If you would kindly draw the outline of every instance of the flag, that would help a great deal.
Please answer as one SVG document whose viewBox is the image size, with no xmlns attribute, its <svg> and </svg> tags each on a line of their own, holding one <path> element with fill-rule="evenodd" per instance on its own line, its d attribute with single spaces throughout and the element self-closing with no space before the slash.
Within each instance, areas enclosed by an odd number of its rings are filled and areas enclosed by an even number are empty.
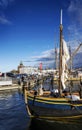
<svg viewBox="0 0 82 130">
<path fill-rule="evenodd" d="M 70 58 L 69 52 L 67 46 L 67 45 L 64 39 L 62 41 L 62 69 L 61 80 L 63 88 L 64 90 L 66 87 L 65 83 L 68 78 L 68 72 L 66 66 L 67 66 L 67 62 Z"/>
</svg>

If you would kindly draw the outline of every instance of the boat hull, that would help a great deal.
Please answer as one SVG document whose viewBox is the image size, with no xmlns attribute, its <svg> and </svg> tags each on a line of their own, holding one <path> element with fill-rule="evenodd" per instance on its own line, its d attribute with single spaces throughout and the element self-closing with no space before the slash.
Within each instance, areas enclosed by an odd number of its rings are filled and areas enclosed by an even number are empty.
<svg viewBox="0 0 82 130">
<path fill-rule="evenodd" d="M 73 101 L 75 102 L 68 100 L 70 99 L 62 98 L 50 98 L 50 97 L 48 98 L 36 96 L 36 97 L 28 93 L 27 100 L 28 101 L 27 104 L 27 109 L 30 116 L 41 118 L 51 119 L 62 118 L 70 118 L 81 117 L 82 115 L 82 101 L 77 102 Z"/>
</svg>

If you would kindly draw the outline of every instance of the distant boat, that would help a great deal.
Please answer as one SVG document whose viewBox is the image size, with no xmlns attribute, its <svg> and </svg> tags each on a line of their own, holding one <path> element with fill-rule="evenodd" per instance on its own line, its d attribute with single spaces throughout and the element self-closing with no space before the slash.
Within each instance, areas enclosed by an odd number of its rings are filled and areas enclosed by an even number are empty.
<svg viewBox="0 0 82 130">
<path fill-rule="evenodd" d="M 12 85 L 12 79 L 11 78 L 6 76 L 6 74 L 5 72 L 3 77 L 1 74 L 0 79 L 0 87 L 3 86 L 7 86 Z"/>
<path fill-rule="evenodd" d="M 65 41 L 62 37 L 63 26 L 62 25 L 62 11 L 61 9 L 60 30 L 60 56 L 59 73 L 59 77 L 58 81 L 59 85 L 58 89 L 55 89 L 54 92 L 54 96 L 52 96 L 53 90 L 52 92 L 48 91 L 42 91 L 42 88 L 39 89 L 39 93 L 40 91 L 39 95 L 38 92 L 34 90 L 30 90 L 30 91 L 25 89 L 25 98 L 26 106 L 28 113 L 30 117 L 37 117 L 37 118 L 53 120 L 60 118 L 62 119 L 65 118 L 77 118 L 82 116 L 82 102 L 81 95 L 79 95 L 79 90 L 77 93 L 76 91 L 71 93 L 70 91 L 66 91 L 65 81 L 66 81 L 68 77 L 67 72 L 67 60 L 69 60 L 69 54 L 67 46 Z"/>
</svg>

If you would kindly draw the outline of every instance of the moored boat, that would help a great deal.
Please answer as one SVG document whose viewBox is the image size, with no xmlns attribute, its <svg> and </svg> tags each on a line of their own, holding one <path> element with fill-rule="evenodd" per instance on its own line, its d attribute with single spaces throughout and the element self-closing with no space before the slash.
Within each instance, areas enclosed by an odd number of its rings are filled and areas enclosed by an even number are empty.
<svg viewBox="0 0 82 130">
<path fill-rule="evenodd" d="M 35 95 L 33 91 L 27 91 L 27 106 L 28 114 L 32 117 L 42 118 L 49 119 L 65 118 L 77 118 L 82 116 L 82 99 L 78 100 L 73 100 L 68 98 L 64 98 L 62 94 L 62 97 L 52 97 L 50 96 L 50 92 L 48 91 L 43 93 L 45 94 L 41 95 L 43 96 Z"/>
<path fill-rule="evenodd" d="M 40 86 L 38 89 L 38 91 L 34 89 L 35 90 L 29 90 L 25 89 L 25 98 L 26 106 L 29 116 L 34 117 L 40 118 L 43 119 L 50 119 L 52 120 L 60 118 L 64 119 L 65 118 L 77 118 L 82 116 L 82 101 L 81 96 L 82 96 L 80 92 L 78 91 L 79 92 L 75 92 L 77 91 L 71 92 L 69 88 L 69 91 L 66 91 L 65 81 L 70 79 L 67 78 L 67 60 L 69 60 L 69 55 L 65 41 L 63 40 L 62 33 L 63 28 L 62 23 L 62 11 L 61 11 L 60 34 L 60 60 L 59 69 L 58 88 L 54 89 L 54 91 L 43 91 L 42 87 Z"/>
</svg>

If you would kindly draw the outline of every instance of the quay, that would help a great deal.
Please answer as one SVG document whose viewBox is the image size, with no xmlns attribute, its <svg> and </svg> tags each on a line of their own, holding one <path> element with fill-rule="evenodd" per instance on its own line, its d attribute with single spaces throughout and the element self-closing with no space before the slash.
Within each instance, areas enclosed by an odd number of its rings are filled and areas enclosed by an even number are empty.
<svg viewBox="0 0 82 130">
<path fill-rule="evenodd" d="M 0 91 L 1 91 L 5 90 L 3 91 L 7 90 L 18 89 L 22 90 L 23 88 L 23 82 L 19 83 L 19 80 L 8 77 L 0 77 Z M 35 84 L 34 80 L 30 79 L 32 80 L 29 80 L 29 84 L 30 82 L 29 87 L 32 88 L 33 88 Z M 25 81 L 28 82 L 28 79 Z"/>
<path fill-rule="evenodd" d="M 14 89 L 21 89 L 21 85 L 20 87 L 16 82 L 15 84 L 16 81 L 13 82 L 12 78 L 6 77 L 0 77 L 0 91 Z"/>
<path fill-rule="evenodd" d="M 0 86 L 0 91 L 7 90 L 17 89 L 21 89 L 21 86 L 17 85 L 7 85 L 3 86 Z"/>
<path fill-rule="evenodd" d="M 52 84 L 53 88 L 56 89 L 58 88 L 59 81 L 57 76 L 55 74 L 55 76 L 53 74 L 49 74 L 45 75 L 44 76 L 42 75 L 37 75 L 39 76 L 33 75 L 26 77 L 24 77 L 23 81 L 20 77 L 19 79 L 15 78 L 7 77 L 0 77 L 0 91 L 5 90 L 19 89 L 23 90 L 25 86 L 26 87 L 30 89 L 29 90 L 35 87 L 37 88 L 39 85 L 39 84 L 45 84 L 49 85 Z M 79 82 L 82 82 L 81 77 L 72 77 L 74 76 L 70 77 L 71 79 L 71 84 L 70 84 L 72 88 L 75 86 L 75 88 L 79 88 L 80 90 L 80 85 L 81 83 Z M 66 84 L 67 84 L 67 87 L 69 87 L 68 83 L 69 85 L 69 78 Z M 42 85 L 44 86 L 46 85 Z"/>
</svg>

